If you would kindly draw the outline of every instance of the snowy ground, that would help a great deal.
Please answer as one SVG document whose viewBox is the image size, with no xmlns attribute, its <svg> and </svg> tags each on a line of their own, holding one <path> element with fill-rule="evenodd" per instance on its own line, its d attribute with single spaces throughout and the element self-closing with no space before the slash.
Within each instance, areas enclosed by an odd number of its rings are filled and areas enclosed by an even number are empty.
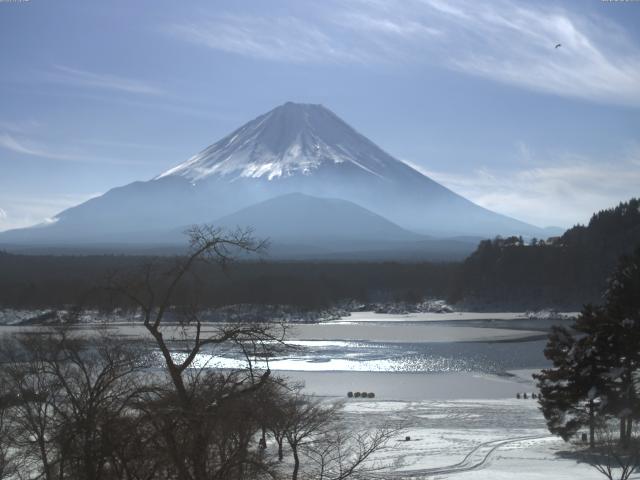
<svg viewBox="0 0 640 480">
<path fill-rule="evenodd" d="M 431 400 L 411 401 L 349 400 L 345 406 L 345 419 L 356 428 L 379 425 L 389 422 L 401 422 L 406 425 L 405 431 L 394 440 L 376 458 L 390 467 L 380 474 L 380 478 L 423 479 L 467 479 L 500 480 L 505 479 L 532 480 L 536 479 L 555 480 L 576 479 L 587 480 L 603 478 L 591 467 L 567 458 L 561 454 L 572 448 L 557 438 L 549 435 L 535 401 L 508 399 L 475 399 L 471 400 Z M 405 436 L 410 436 L 411 441 L 404 441 Z"/>
<path fill-rule="evenodd" d="M 306 393 L 322 396 L 346 398 L 347 392 L 374 392 L 376 400 L 393 401 L 450 400 L 462 399 L 471 400 L 491 398 L 496 399 L 506 399 L 515 398 L 517 393 L 530 393 L 536 390 L 530 375 L 528 379 L 473 372 L 425 373 L 355 372 L 324 372 L 310 371 L 284 372 L 278 371 L 277 374 L 305 384 Z"/>
</svg>

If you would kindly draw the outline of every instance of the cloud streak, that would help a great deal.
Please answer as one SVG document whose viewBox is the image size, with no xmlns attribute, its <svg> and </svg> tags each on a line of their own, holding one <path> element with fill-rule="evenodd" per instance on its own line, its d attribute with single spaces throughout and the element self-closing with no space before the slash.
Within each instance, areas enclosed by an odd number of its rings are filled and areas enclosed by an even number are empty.
<svg viewBox="0 0 640 480">
<path fill-rule="evenodd" d="M 620 27 L 602 18 L 595 21 L 575 13 L 555 8 L 516 5 L 511 2 L 499 1 L 485 4 L 481 2 L 460 2 L 464 7 L 464 14 L 439 8 L 443 5 L 438 0 L 426 0 L 430 6 L 440 11 L 443 21 L 450 25 L 450 30 L 463 33 L 448 64 L 451 68 L 504 83 L 558 95 L 640 107 L 640 49 Z M 562 44 L 560 48 L 553 48 L 556 43 Z"/>
<path fill-rule="evenodd" d="M 7 133 L 0 133 L 0 147 L 21 154 L 58 160 L 77 161 L 81 161 L 85 160 L 81 157 L 64 153 L 55 152 L 46 150 L 39 147 L 24 143 L 24 142 L 17 139 L 14 136 Z"/>
<path fill-rule="evenodd" d="M 103 89 L 119 91 L 133 94 L 154 95 L 161 95 L 165 92 L 158 87 L 136 79 L 127 78 L 103 73 L 96 73 L 69 67 L 62 65 L 55 65 L 49 75 L 51 79 L 57 82 L 76 86 Z"/>
<path fill-rule="evenodd" d="M 170 25 L 167 31 L 187 41 L 221 51 L 271 61 L 303 63 L 394 64 L 399 62 L 433 65 L 535 91 L 598 102 L 640 107 L 640 48 L 620 26 L 604 18 L 594 19 L 580 13 L 542 4 L 526 4 L 509 0 L 497 0 L 492 2 L 423 0 L 384 1 L 378 0 L 359 0 L 352 2 L 330 2 L 304 16 L 216 16 Z M 554 48 L 556 43 L 562 43 L 562 48 Z"/>
<path fill-rule="evenodd" d="M 20 154 L 41 158 L 62 161 L 89 163 L 118 164 L 129 165 L 142 164 L 133 160 L 126 160 L 96 157 L 91 154 L 85 153 L 75 153 L 59 151 L 48 146 L 44 146 L 40 144 L 36 144 L 32 141 L 28 140 L 19 139 L 14 135 L 4 132 L 0 132 L 0 148 Z"/>
<path fill-rule="evenodd" d="M 41 196 L 43 195 L 31 196 L 14 196 L 3 198 L 0 194 L 0 202 L 3 206 L 0 210 L 0 231 L 31 226 L 42 223 L 51 222 L 53 217 L 65 209 L 81 203 L 99 195 L 98 193 L 71 195 L 64 194 Z"/>
<path fill-rule="evenodd" d="M 640 185 L 640 165 L 634 157 L 618 163 L 598 162 L 575 158 L 556 165 L 525 168 L 509 171 L 501 171 L 485 168 L 478 169 L 468 174 L 458 174 L 427 170 L 408 163 L 423 173 L 463 196 L 488 209 L 511 216 L 539 226 L 554 226 L 569 227 L 577 223 L 586 223 L 594 212 L 614 206 L 621 201 L 638 195 L 638 185 Z"/>
<path fill-rule="evenodd" d="M 349 62 L 363 62 L 368 58 L 365 52 L 342 48 L 339 43 L 317 26 L 305 20 L 290 16 L 269 18 L 232 15 L 220 15 L 197 21 L 172 25 L 167 29 L 170 33 L 189 42 L 225 52 L 242 55 L 259 59 L 300 63 Z"/>
</svg>

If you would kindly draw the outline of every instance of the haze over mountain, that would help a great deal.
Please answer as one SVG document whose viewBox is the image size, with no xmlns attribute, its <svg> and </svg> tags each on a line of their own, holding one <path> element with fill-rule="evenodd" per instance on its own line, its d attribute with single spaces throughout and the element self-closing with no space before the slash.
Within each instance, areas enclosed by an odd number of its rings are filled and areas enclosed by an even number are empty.
<svg viewBox="0 0 640 480">
<path fill-rule="evenodd" d="M 338 237 L 349 231 L 348 221 L 340 222 L 337 218 L 369 217 L 361 237 L 367 236 L 373 241 L 395 241 L 404 236 L 407 241 L 416 234 L 443 236 L 548 235 L 548 231 L 482 208 L 439 184 L 403 162 L 392 157 L 321 105 L 297 104 L 288 102 L 254 119 L 186 161 L 148 181 L 135 182 L 109 191 L 103 195 L 61 212 L 51 224 L 0 233 L 0 243 L 43 244 L 58 245 L 102 243 L 165 243 L 174 241 L 170 232 L 185 225 L 231 219 L 227 216 L 260 202 L 280 197 L 276 202 L 267 205 L 273 222 L 271 228 L 250 210 L 237 213 L 236 222 L 260 223 L 264 230 L 282 240 L 313 236 Z M 291 213 L 301 199 L 316 206 L 323 202 L 309 200 L 308 196 L 337 199 L 327 203 L 334 210 L 330 218 L 319 219 L 312 229 L 308 223 L 304 227 Z M 370 232 L 374 223 L 382 228 Z M 301 193 L 308 197 L 295 196 L 290 193 Z"/>
</svg>

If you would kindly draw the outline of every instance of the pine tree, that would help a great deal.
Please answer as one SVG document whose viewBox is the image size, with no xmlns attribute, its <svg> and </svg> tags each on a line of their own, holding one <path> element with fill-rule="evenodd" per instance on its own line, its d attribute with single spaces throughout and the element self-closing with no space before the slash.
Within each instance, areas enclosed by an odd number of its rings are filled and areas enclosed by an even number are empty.
<svg viewBox="0 0 640 480">
<path fill-rule="evenodd" d="M 566 441 L 580 429 L 584 422 L 584 416 L 574 410 L 577 400 L 576 392 L 571 388 L 573 374 L 575 367 L 572 354 L 576 341 L 571 331 L 564 327 L 552 327 L 545 352 L 545 356 L 554 363 L 552 368 L 542 370 L 540 374 L 534 375 L 541 395 L 539 402 L 550 432 L 559 435 Z"/>
<path fill-rule="evenodd" d="M 609 280 L 605 305 L 607 317 L 607 331 L 608 335 L 611 370 L 609 376 L 611 393 L 609 412 L 620 419 L 620 439 L 622 444 L 626 445 L 630 442 L 633 423 L 640 418 L 640 401 L 638 397 L 637 373 L 640 369 L 640 247 L 632 255 L 622 257 L 617 269 Z"/>
<path fill-rule="evenodd" d="M 640 248 L 631 256 L 623 257 L 610 280 L 604 307 L 585 306 L 570 330 L 564 327 L 554 327 L 550 333 L 545 355 L 554 365 L 535 376 L 542 395 L 540 402 L 549 430 L 567 440 L 585 425 L 590 429 L 590 446 L 594 445 L 594 431 L 598 422 L 613 416 L 620 420 L 620 441 L 624 446 L 630 442 L 633 423 L 640 418 L 640 401 L 638 393 L 637 376 L 640 369 Z"/>
<path fill-rule="evenodd" d="M 549 430 L 567 440 L 583 427 L 588 427 L 590 447 L 595 445 L 595 430 L 599 414 L 608 397 L 608 383 L 603 375 L 608 369 L 603 361 L 607 356 L 603 354 L 607 349 L 603 342 L 605 337 L 598 332 L 604 316 L 602 309 L 587 304 L 571 329 L 564 327 L 553 327 L 544 354 L 553 364 L 553 368 L 542 370 L 541 374 L 533 375 L 537 380 L 541 395 L 539 402 Z"/>
</svg>

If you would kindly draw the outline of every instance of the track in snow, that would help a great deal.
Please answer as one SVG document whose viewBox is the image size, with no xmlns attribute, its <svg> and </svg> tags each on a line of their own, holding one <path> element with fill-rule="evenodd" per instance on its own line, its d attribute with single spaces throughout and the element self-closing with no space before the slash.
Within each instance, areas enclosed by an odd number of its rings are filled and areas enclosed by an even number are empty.
<svg viewBox="0 0 640 480">
<path fill-rule="evenodd" d="M 537 435 L 531 436 L 515 437 L 481 443 L 472 449 L 465 457 L 462 461 L 452 465 L 402 472 L 393 472 L 385 475 L 385 478 L 393 477 L 399 479 L 414 479 L 434 476 L 439 475 L 445 475 L 470 471 L 478 469 L 484 466 L 488 461 L 493 453 L 499 448 L 511 443 L 515 443 L 523 441 L 548 438 L 552 435 Z"/>
</svg>

